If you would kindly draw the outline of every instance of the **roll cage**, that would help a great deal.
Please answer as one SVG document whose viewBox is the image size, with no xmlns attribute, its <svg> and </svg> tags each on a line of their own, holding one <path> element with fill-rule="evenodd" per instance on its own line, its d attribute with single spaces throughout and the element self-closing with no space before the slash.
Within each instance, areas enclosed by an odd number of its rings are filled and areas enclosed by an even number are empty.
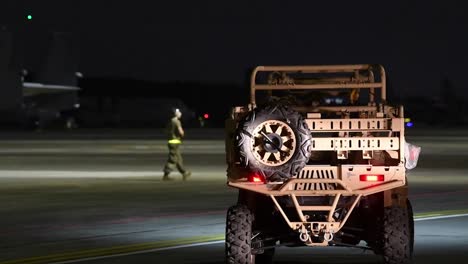
<svg viewBox="0 0 468 264">
<path fill-rule="evenodd" d="M 250 107 L 255 108 L 257 105 L 257 93 L 260 91 L 265 91 L 271 96 L 274 91 L 280 91 L 321 90 L 325 91 L 338 90 L 346 90 L 350 93 L 359 93 L 360 89 L 365 89 L 368 93 L 368 106 L 373 106 L 377 103 L 386 104 L 386 74 L 383 65 L 361 64 L 355 65 L 333 65 L 311 66 L 258 66 L 252 71 L 250 82 Z M 378 93 L 380 98 L 375 98 Z"/>
</svg>

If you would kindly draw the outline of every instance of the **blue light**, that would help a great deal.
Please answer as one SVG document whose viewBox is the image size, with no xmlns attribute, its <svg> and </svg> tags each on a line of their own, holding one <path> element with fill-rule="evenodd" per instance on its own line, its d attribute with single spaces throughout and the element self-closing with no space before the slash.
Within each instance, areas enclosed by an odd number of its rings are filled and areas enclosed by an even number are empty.
<svg viewBox="0 0 468 264">
<path fill-rule="evenodd" d="M 405 124 L 407 125 L 405 126 L 409 127 L 413 127 L 413 123 L 411 122 L 409 122 Z"/>
<path fill-rule="evenodd" d="M 343 103 L 343 99 L 341 98 L 335 98 L 335 103 L 338 104 L 342 104 Z"/>
</svg>

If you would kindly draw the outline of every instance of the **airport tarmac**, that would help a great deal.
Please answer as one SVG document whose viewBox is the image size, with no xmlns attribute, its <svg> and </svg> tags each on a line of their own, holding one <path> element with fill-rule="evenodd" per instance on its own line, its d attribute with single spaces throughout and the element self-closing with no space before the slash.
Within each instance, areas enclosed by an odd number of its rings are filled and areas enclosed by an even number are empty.
<svg viewBox="0 0 468 264">
<path fill-rule="evenodd" d="M 221 129 L 204 138 L 202 133 L 186 140 L 182 148 L 186 165 L 193 173 L 189 181 L 183 182 L 178 174 L 171 175 L 176 179 L 170 182 L 162 182 L 162 168 L 166 159 L 166 142 L 156 135 L 146 136 L 130 134 L 89 136 L 77 135 L 60 137 L 12 135 L 0 139 L 0 263 L 189 263 L 223 263 L 225 210 L 236 201 L 236 190 L 226 187 L 224 145 Z M 410 195 L 417 216 L 415 258 L 416 263 L 458 263 L 468 255 L 468 188 L 468 134 L 462 130 L 449 135 L 419 131 L 408 133 L 407 141 L 423 147 L 418 167 L 409 173 Z M 280 248 L 275 259 L 277 263 L 378 263 L 378 258 L 371 253 L 356 249 L 340 248 L 311 249 L 307 248 Z"/>
</svg>

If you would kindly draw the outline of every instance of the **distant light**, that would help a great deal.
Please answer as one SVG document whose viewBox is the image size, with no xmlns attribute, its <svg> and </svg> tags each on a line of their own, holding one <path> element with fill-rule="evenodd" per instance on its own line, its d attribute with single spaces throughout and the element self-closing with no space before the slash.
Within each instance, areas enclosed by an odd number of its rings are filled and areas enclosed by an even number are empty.
<svg viewBox="0 0 468 264">
<path fill-rule="evenodd" d="M 405 117 L 404 122 L 409 123 L 407 122 L 411 122 L 411 119 L 410 118 L 406 118 Z"/>
<path fill-rule="evenodd" d="M 343 99 L 341 98 L 335 98 L 335 103 L 338 104 L 342 104 L 343 103 Z"/>
<path fill-rule="evenodd" d="M 32 15 L 27 15 L 27 20 L 32 20 Z"/>
<path fill-rule="evenodd" d="M 209 114 L 207 113 L 206 113 L 202 116 L 206 119 L 210 118 L 209 117 Z"/>
<path fill-rule="evenodd" d="M 413 127 L 413 123 L 411 122 L 409 122 L 405 124 L 407 125 L 405 126 L 409 127 Z"/>
<path fill-rule="evenodd" d="M 75 108 L 79 108 L 80 106 L 79 102 L 78 104 L 77 102 L 74 106 Z"/>
</svg>

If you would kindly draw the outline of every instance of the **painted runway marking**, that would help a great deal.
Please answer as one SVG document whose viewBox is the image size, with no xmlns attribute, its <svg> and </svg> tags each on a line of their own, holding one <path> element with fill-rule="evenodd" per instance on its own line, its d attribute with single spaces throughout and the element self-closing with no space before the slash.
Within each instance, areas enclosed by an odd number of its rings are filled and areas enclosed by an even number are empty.
<svg viewBox="0 0 468 264">
<path fill-rule="evenodd" d="M 118 246 L 114 247 L 95 249 L 73 252 L 34 257 L 23 259 L 17 259 L 8 261 L 0 262 L 0 264 L 41 264 L 45 263 L 58 264 L 77 263 L 86 261 L 103 259 L 117 257 L 129 256 L 139 254 L 166 251 L 177 249 L 194 247 L 210 245 L 223 243 L 226 241 L 219 239 L 225 235 L 223 234 L 219 234 L 214 236 L 192 238 L 170 241 L 161 241 L 138 244 Z M 448 212 L 442 212 L 439 214 L 435 213 L 423 214 L 420 216 L 415 215 L 415 221 L 424 221 L 463 217 L 468 217 L 468 213 L 463 213 L 451 214 Z"/>
<path fill-rule="evenodd" d="M 75 251 L 39 256 L 20 259 L 16 259 L 0 262 L 0 264 L 40 264 L 82 262 L 91 259 L 96 259 L 109 258 L 113 256 L 125 256 L 148 252 L 162 251 L 172 249 L 186 247 L 192 247 L 196 246 L 207 245 L 212 242 L 224 241 L 224 234 L 222 235 L 201 236 L 172 240 L 148 242 L 137 244 L 114 246 L 113 247 L 89 249 L 80 251 Z"/>
<path fill-rule="evenodd" d="M 464 217 L 468 217 L 468 213 L 464 214 L 446 215 L 430 216 L 426 216 L 422 218 L 415 218 L 414 222 L 415 221 L 426 221 L 431 220 L 446 219 L 451 218 Z"/>
<path fill-rule="evenodd" d="M 175 246 L 162 248 L 158 248 L 146 250 L 135 252 L 118 254 L 103 256 L 93 257 L 82 259 L 73 260 L 67 261 L 50 263 L 53 264 L 61 264 L 76 263 L 86 261 L 98 260 L 108 258 L 127 256 L 131 255 L 149 253 L 165 251 L 177 249 L 186 248 L 216 244 L 224 243 L 226 241 L 224 240 L 218 240 L 216 241 L 206 242 Z"/>
<path fill-rule="evenodd" d="M 224 243 L 226 240 L 217 240 L 219 241 L 214 241 L 201 243 L 197 243 L 185 245 L 175 246 L 163 248 L 159 248 L 148 250 L 137 252 L 133 252 L 113 255 L 105 256 L 99 256 L 97 257 L 84 259 L 67 261 L 63 262 L 56 262 L 51 264 L 60 264 L 75 263 L 92 260 L 97 260 L 107 258 L 117 257 L 124 256 L 128 256 L 138 254 L 156 252 L 172 250 L 176 249 L 193 247 Z M 416 218 L 415 221 L 420 221 L 433 220 L 450 218 L 463 217 L 468 216 L 468 214 L 446 215 L 432 216 L 436 214 L 426 216 L 422 218 Z"/>
</svg>

